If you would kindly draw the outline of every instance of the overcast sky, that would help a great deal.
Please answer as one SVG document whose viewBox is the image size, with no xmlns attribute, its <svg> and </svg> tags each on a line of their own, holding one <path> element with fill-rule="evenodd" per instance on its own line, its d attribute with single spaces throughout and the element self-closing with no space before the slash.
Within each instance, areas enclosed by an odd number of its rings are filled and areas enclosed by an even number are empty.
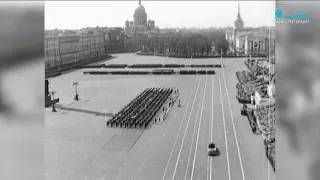
<svg viewBox="0 0 320 180">
<path fill-rule="evenodd" d="M 138 1 L 66 1 L 45 1 L 45 29 L 77 29 L 85 27 L 107 26 L 110 27 L 124 27 L 126 20 L 133 20 L 133 15 L 135 10 L 138 6 Z M 148 19 L 156 20 L 155 21 L 157 27 L 162 28 L 171 27 L 169 28 L 184 27 L 188 28 L 193 27 L 205 28 L 210 26 L 219 27 L 232 26 L 237 16 L 238 8 L 238 1 L 142 1 L 142 5 L 145 7 Z M 245 26 L 254 26 L 273 25 L 275 9 L 275 1 L 240 1 L 241 15 L 244 21 Z"/>
</svg>

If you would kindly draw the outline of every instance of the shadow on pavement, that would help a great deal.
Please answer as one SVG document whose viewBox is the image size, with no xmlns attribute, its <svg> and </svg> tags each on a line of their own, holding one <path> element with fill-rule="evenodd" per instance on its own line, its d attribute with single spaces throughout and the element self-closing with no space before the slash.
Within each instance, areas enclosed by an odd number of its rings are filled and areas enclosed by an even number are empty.
<svg viewBox="0 0 320 180">
<path fill-rule="evenodd" d="M 101 112 L 93 111 L 81 109 L 72 108 L 64 107 L 57 105 L 55 105 L 56 108 L 61 110 L 68 111 L 78 112 L 83 113 L 90 114 L 98 116 L 113 117 L 113 113 L 109 113 Z"/>
</svg>

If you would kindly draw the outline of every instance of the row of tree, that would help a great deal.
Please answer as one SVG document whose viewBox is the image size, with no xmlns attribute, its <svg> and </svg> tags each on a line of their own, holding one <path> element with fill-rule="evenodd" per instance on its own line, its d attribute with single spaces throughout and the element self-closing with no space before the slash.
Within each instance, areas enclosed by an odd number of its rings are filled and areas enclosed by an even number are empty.
<svg viewBox="0 0 320 180">
<path fill-rule="evenodd" d="M 140 36 L 136 35 L 133 39 L 127 41 L 127 46 L 134 49 L 139 50 L 145 53 L 153 53 L 171 55 L 181 56 L 185 57 L 198 56 L 203 56 L 216 54 L 220 54 L 222 49 L 223 54 L 227 54 L 228 49 L 229 45 L 225 37 L 225 32 L 222 30 L 200 31 L 196 32 L 184 31 L 179 30 L 179 31 L 162 32 L 155 34 L 151 34 L 147 36 Z"/>
</svg>

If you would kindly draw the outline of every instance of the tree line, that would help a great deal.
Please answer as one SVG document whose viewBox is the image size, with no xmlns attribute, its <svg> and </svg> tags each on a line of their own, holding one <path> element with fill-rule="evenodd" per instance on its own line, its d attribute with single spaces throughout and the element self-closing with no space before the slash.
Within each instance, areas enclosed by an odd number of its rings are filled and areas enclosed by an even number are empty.
<svg viewBox="0 0 320 180">
<path fill-rule="evenodd" d="M 184 57 L 201 56 L 206 56 L 210 55 L 219 54 L 220 56 L 221 51 L 226 55 L 229 45 L 225 37 L 225 31 L 222 29 L 215 29 L 217 30 L 205 31 L 200 31 L 196 32 L 179 30 L 175 31 L 166 32 L 162 32 L 155 34 L 150 34 L 147 36 L 140 36 L 136 35 L 133 39 L 128 40 L 127 46 L 131 49 L 139 50 L 144 53 L 152 53 L 170 55 L 180 56 Z"/>
</svg>

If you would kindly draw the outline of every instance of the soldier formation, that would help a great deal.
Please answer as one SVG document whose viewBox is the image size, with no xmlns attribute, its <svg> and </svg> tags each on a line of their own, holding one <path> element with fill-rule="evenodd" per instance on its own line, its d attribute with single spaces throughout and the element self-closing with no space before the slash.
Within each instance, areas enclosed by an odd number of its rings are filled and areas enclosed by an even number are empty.
<svg viewBox="0 0 320 180">
<path fill-rule="evenodd" d="M 150 124 L 153 118 L 155 122 L 160 121 L 160 119 L 155 117 L 155 116 L 162 106 L 164 111 L 165 110 L 163 106 L 165 102 L 173 92 L 173 88 L 148 88 L 139 95 L 129 103 L 129 104 L 116 114 L 115 113 L 114 117 L 107 122 L 107 127 L 130 128 L 139 128 L 146 129 Z"/>
</svg>

